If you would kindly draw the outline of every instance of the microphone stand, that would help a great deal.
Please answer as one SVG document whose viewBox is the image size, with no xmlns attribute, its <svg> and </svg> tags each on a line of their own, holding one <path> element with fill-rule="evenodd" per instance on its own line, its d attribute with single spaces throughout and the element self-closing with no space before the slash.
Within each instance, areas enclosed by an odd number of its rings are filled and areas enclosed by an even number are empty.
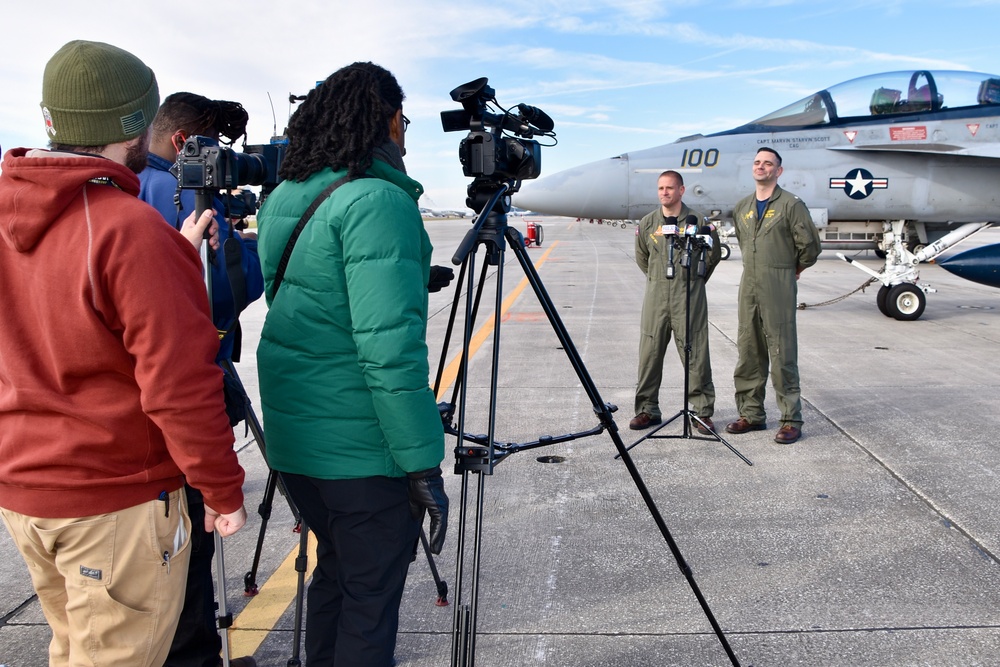
<svg viewBox="0 0 1000 667">
<path fill-rule="evenodd" d="M 644 441 L 650 439 L 670 439 L 674 438 L 712 440 L 722 443 L 748 465 L 752 466 L 753 462 L 743 455 L 688 407 L 688 401 L 690 382 L 691 330 L 691 298 L 692 270 L 691 263 L 693 246 L 699 246 L 700 251 L 696 269 L 698 277 L 704 279 L 707 272 L 707 264 L 706 260 L 707 244 L 696 236 L 685 233 L 683 237 L 685 239 L 681 261 L 685 276 L 685 302 L 683 406 L 678 412 L 648 433 L 627 447 L 625 451 L 629 451 Z M 681 435 L 658 435 L 659 431 L 679 418 L 683 418 L 682 422 L 683 426 Z M 667 277 L 672 279 L 674 252 L 674 244 L 680 242 L 676 239 L 668 242 L 668 258 L 670 262 L 667 271 Z M 709 432 L 708 436 L 693 435 L 691 428 L 692 419 Z"/>
</svg>

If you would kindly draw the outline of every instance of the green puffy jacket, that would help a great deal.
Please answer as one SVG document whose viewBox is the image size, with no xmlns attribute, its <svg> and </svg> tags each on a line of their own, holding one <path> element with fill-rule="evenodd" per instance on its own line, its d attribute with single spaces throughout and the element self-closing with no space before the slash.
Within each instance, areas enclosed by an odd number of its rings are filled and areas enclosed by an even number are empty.
<svg viewBox="0 0 1000 667">
<path fill-rule="evenodd" d="M 268 463 L 275 470 L 328 479 L 398 476 L 440 465 L 444 452 L 443 427 L 430 386 L 426 332 L 429 267 L 432 248 L 416 204 L 423 186 L 378 159 L 368 171 L 376 178 L 357 179 L 340 187 L 317 210 L 298 239 L 277 295 L 273 292 L 275 271 L 291 232 L 310 203 L 329 184 L 347 173 L 324 169 L 303 182 L 283 181 L 268 198 L 259 215 L 259 251 L 265 279 L 268 310 L 257 352 Z"/>
</svg>

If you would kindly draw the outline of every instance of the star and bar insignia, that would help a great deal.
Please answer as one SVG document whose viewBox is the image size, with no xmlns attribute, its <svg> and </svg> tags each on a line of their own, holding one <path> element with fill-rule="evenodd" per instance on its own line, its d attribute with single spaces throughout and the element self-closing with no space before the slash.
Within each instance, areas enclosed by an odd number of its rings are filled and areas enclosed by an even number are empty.
<svg viewBox="0 0 1000 667">
<path fill-rule="evenodd" d="M 848 173 L 844 178 L 831 178 L 829 182 L 830 189 L 842 189 L 851 198 L 857 200 L 864 199 L 871 195 L 876 189 L 888 189 L 888 178 L 876 178 L 868 171 L 860 167 Z"/>
</svg>

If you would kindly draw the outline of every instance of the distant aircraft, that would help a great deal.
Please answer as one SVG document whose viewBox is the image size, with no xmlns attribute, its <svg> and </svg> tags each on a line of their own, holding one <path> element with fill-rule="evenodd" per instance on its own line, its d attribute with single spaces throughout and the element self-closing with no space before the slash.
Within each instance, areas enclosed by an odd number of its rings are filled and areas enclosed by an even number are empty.
<svg viewBox="0 0 1000 667">
<path fill-rule="evenodd" d="M 638 219 L 658 206 L 655 181 L 660 172 L 671 168 L 685 175 L 685 202 L 719 225 L 730 219 L 735 202 L 753 191 L 752 162 L 759 147 L 769 146 L 782 153 L 784 172 L 778 183 L 807 202 L 826 249 L 858 251 L 871 248 L 886 261 L 880 272 L 853 263 L 882 284 L 876 300 L 882 313 L 900 320 L 916 320 L 923 312 L 929 287 L 919 283 L 918 265 L 1000 218 L 1000 76 L 973 72 L 919 70 L 879 74 L 855 79 L 816 93 L 743 126 L 716 134 L 688 136 L 663 146 L 627 153 L 523 183 L 514 200 L 517 205 L 544 213 L 594 219 Z"/>
<path fill-rule="evenodd" d="M 420 207 L 419 209 L 422 216 L 426 217 L 459 218 L 465 218 L 468 212 L 464 211 L 442 209 L 427 207 Z"/>
</svg>

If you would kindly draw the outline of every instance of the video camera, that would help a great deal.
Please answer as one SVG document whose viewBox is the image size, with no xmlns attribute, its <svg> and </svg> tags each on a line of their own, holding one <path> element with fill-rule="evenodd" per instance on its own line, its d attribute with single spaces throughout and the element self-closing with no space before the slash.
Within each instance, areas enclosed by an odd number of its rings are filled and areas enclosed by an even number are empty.
<svg viewBox="0 0 1000 667">
<path fill-rule="evenodd" d="M 261 186 L 260 205 L 280 182 L 279 170 L 287 148 L 287 140 L 283 137 L 274 137 L 270 144 L 244 146 L 245 152 L 241 153 L 220 145 L 217 140 L 202 136 L 191 136 L 186 141 L 170 171 L 178 179 L 178 187 L 182 189 L 232 190 L 244 185 Z M 245 194 L 226 196 L 226 203 L 242 214 L 229 217 L 245 217 L 256 212 L 258 202 L 251 191 L 249 198 Z"/>
<path fill-rule="evenodd" d="M 495 191 L 502 181 L 514 180 L 508 192 L 512 194 L 519 189 L 520 181 L 537 178 L 541 172 L 541 143 L 531 138 L 536 136 L 555 137 L 553 120 L 538 108 L 519 103 L 516 113 L 500 106 L 496 100 L 494 89 L 488 85 L 488 79 L 484 77 L 458 87 L 449 93 L 453 100 L 462 104 L 463 109 L 440 112 L 444 132 L 469 131 L 468 135 L 460 142 L 459 155 L 464 174 L 476 179 L 469 187 L 467 205 L 478 213 L 489 198 L 490 191 Z M 492 113 L 487 110 L 490 103 L 494 104 L 502 113 Z"/>
</svg>

